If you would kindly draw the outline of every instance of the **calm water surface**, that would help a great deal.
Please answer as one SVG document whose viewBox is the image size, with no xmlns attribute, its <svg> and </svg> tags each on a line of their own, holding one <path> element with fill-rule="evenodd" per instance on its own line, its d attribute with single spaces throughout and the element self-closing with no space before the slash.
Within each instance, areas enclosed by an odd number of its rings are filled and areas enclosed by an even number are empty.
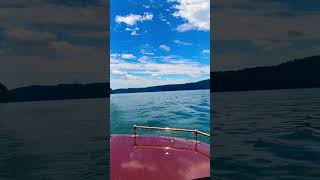
<svg viewBox="0 0 320 180">
<path fill-rule="evenodd" d="M 212 172 L 215 179 L 227 180 L 232 179 L 251 179 L 312 180 L 316 180 L 320 179 L 320 89 L 299 89 L 295 90 L 282 90 L 239 92 L 232 92 L 218 93 L 214 94 L 213 113 L 214 134 L 212 143 L 214 152 L 212 162 Z"/>
<path fill-rule="evenodd" d="M 161 92 L 136 93 L 128 94 L 112 94 L 110 100 L 110 130 L 112 134 L 132 134 L 133 132 L 132 125 L 141 125 L 163 127 L 167 127 L 191 129 L 197 129 L 209 133 L 210 131 L 210 90 L 196 90 L 194 91 L 183 91 Z M 164 134 L 163 132 L 147 131 L 140 130 L 139 133 L 146 134 L 153 134 L 189 138 L 194 138 L 194 135 L 189 133 L 172 133 Z M 203 138 L 200 139 L 208 143 L 210 142 L 210 138 Z"/>
<path fill-rule="evenodd" d="M 77 100 L 30 102 L 18 103 L 0 104 L 0 180 L 88 180 L 100 180 L 108 178 L 108 145 L 109 141 L 106 137 L 107 131 L 106 99 L 92 99 L 88 100 Z"/>
<path fill-rule="evenodd" d="M 320 175 L 320 89 L 300 89 L 296 90 L 284 90 L 214 93 L 212 114 L 214 136 L 211 144 L 213 152 L 212 169 L 214 179 L 228 180 L 233 179 L 300 179 L 304 180 L 319 179 Z M 56 180 L 106 179 L 108 175 L 108 140 L 106 139 L 107 129 L 106 99 L 35 102 L 0 104 L 0 180 L 27 179 Z M 209 98 L 209 91 L 202 90 L 198 91 L 188 91 L 124 94 L 111 95 L 110 101 L 111 121 L 111 133 L 132 133 L 131 125 L 136 124 L 142 125 L 196 129 L 209 132 L 210 103 Z M 190 138 L 194 137 L 175 133 L 175 135 Z"/>
</svg>

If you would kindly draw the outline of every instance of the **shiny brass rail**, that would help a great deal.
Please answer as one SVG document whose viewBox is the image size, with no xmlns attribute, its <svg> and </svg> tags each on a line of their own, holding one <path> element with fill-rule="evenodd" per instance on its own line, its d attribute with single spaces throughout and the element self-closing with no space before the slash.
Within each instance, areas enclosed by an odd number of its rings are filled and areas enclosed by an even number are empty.
<svg viewBox="0 0 320 180">
<path fill-rule="evenodd" d="M 140 126 L 134 125 L 133 127 L 134 131 L 134 135 L 136 135 L 136 130 L 139 129 L 156 130 L 162 131 L 166 131 L 183 132 L 189 132 L 194 133 L 195 137 L 195 140 L 198 141 L 198 135 L 201 135 L 206 137 L 210 137 L 210 134 L 205 133 L 197 130 L 196 129 L 194 130 L 183 129 L 175 128 L 168 128 L 154 127 L 144 126 Z"/>
</svg>

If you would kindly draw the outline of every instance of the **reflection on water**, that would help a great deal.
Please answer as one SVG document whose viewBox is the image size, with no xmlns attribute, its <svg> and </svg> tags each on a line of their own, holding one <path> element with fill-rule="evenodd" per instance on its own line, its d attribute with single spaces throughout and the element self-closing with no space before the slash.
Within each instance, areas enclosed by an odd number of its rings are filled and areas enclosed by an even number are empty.
<svg viewBox="0 0 320 180">
<path fill-rule="evenodd" d="M 88 100 L 76 100 L 18 103 L 0 104 L 0 180 L 13 180 L 20 179 L 25 180 L 30 179 L 35 180 L 39 179 L 66 180 L 86 180 L 105 179 L 108 175 L 108 141 L 106 137 L 107 119 L 106 103 L 107 99 L 92 99 Z"/>
<path fill-rule="evenodd" d="M 214 94 L 213 114 L 214 124 L 213 130 L 214 134 L 213 139 L 213 147 L 212 172 L 215 179 L 299 179 L 319 179 L 320 175 L 319 169 L 320 165 L 320 89 L 299 89 L 295 90 L 282 90 L 239 92 L 234 92 L 218 93 Z"/>
<path fill-rule="evenodd" d="M 161 127 L 169 127 L 191 129 L 197 129 L 209 133 L 210 131 L 210 90 L 196 90 L 194 91 L 185 91 L 163 92 L 133 93 L 135 94 L 112 94 L 110 100 L 110 128 L 111 134 L 132 134 L 133 132 L 132 125 L 141 125 Z M 195 135 L 184 133 L 176 133 L 168 132 L 165 134 L 162 132 L 153 132 L 140 130 L 138 131 L 144 134 L 154 134 L 169 135 L 193 139 Z M 205 138 L 201 137 L 202 140 L 208 143 L 210 142 L 209 138 Z"/>
</svg>

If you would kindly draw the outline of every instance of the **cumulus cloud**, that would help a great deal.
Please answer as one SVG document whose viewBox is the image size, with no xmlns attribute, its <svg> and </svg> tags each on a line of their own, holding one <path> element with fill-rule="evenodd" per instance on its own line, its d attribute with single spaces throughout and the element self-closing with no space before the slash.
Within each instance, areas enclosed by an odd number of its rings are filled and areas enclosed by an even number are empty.
<svg viewBox="0 0 320 180">
<path fill-rule="evenodd" d="M 131 34 L 132 35 L 134 36 L 141 35 L 136 32 L 137 31 L 132 31 Z"/>
<path fill-rule="evenodd" d="M 132 59 L 137 58 L 132 54 L 125 54 L 127 53 L 119 54 L 114 53 L 110 55 L 110 57 L 115 58 L 130 59 Z"/>
<path fill-rule="evenodd" d="M 170 51 L 171 49 L 169 46 L 165 45 L 160 45 L 159 48 L 165 51 Z"/>
<path fill-rule="evenodd" d="M 190 46 L 193 44 L 186 42 L 178 40 L 174 40 L 174 43 L 181 45 Z"/>
<path fill-rule="evenodd" d="M 117 15 L 115 19 L 116 22 L 119 23 L 124 23 L 130 26 L 132 26 L 136 24 L 138 22 L 149 21 L 153 19 L 153 14 L 151 13 L 146 12 L 142 15 L 132 14 L 130 14 L 126 16 L 121 16 Z"/>
<path fill-rule="evenodd" d="M 176 10 L 173 14 L 173 16 L 181 18 L 185 20 L 186 22 L 180 25 L 176 28 L 177 31 L 182 32 L 192 30 L 209 31 L 210 29 L 210 1 L 208 0 L 177 0 L 175 2 L 178 4 L 174 5 L 174 9 L 176 9 Z"/>
<path fill-rule="evenodd" d="M 127 28 L 124 30 L 132 32 L 131 33 L 131 35 L 141 35 L 136 32 L 139 30 L 141 30 L 137 27 L 133 28 Z"/>
<path fill-rule="evenodd" d="M 206 49 L 201 52 L 204 54 L 209 54 L 210 52 L 210 50 L 208 49 Z"/>
<path fill-rule="evenodd" d="M 124 29 L 127 31 L 135 31 L 140 29 L 137 27 L 133 28 L 128 28 Z"/>
<path fill-rule="evenodd" d="M 121 58 L 126 59 L 133 59 L 136 57 L 132 54 L 123 54 L 122 53 Z"/>
<path fill-rule="evenodd" d="M 146 55 L 154 55 L 154 53 L 153 52 L 149 52 L 143 49 L 140 51 L 141 54 Z"/>
</svg>

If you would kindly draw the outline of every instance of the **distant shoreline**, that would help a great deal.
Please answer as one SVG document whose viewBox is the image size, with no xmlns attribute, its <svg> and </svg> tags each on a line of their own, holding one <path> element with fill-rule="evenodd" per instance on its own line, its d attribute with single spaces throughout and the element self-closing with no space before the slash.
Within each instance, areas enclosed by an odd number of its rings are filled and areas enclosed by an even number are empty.
<svg viewBox="0 0 320 180">
<path fill-rule="evenodd" d="M 105 98 L 107 99 L 111 97 L 97 97 L 95 98 L 79 98 L 61 99 L 53 99 L 39 100 L 21 101 L 16 101 L 0 102 L 0 104 L 3 103 L 22 103 L 33 102 L 50 101 L 60 101 L 77 100 L 82 100 L 97 99 L 101 99 Z M 211 91 L 212 94 L 228 93 L 243 92 L 253 92 L 268 91 L 289 90 L 306 89 L 320 89 L 320 87 L 311 87 L 309 88 L 296 88 L 278 89 L 271 89 L 253 90 L 249 90 L 231 91 L 227 91 L 213 92 Z M 170 92 L 177 92 L 175 91 L 159 91 L 155 92 L 143 92 L 129 93 L 125 93 L 109 94 L 111 95 L 128 94 L 134 94 L 145 93 Z M 179 91 L 193 91 L 206 90 L 210 91 L 210 89 L 197 89 L 195 90 L 176 90 Z"/>
<path fill-rule="evenodd" d="M 219 93 L 219 94 L 221 93 L 225 93 L 242 92 L 253 92 L 258 91 L 256 92 L 263 91 L 267 91 L 284 90 L 288 90 L 305 89 L 320 89 L 320 85 L 319 87 L 305 87 L 291 88 L 287 88 L 271 89 L 264 89 L 248 90 L 243 90 L 227 91 L 218 91 L 214 92 L 209 89 L 202 89 L 188 90 L 184 90 L 168 91 L 164 91 L 148 92 L 138 92 L 124 93 L 120 93 L 110 94 L 110 95 L 127 94 L 132 94 L 147 93 L 151 93 L 164 92 L 168 92 L 185 91 L 192 91 L 203 90 L 207 90 L 211 91 L 212 94 Z"/>
<path fill-rule="evenodd" d="M 13 101 L 1 102 L 0 100 L 0 104 L 11 103 L 21 103 L 36 102 L 47 102 L 62 101 L 77 100 L 88 100 L 93 99 L 91 100 L 97 99 L 101 99 L 105 98 L 107 99 L 111 97 L 98 97 L 96 98 L 78 98 L 62 99 L 46 99 L 36 100 L 20 101 Z"/>
<path fill-rule="evenodd" d="M 110 95 L 127 94 L 132 94 L 147 93 L 156 93 L 160 92 L 158 93 L 165 92 L 175 92 L 179 91 L 177 92 L 184 91 L 196 91 L 205 90 L 210 91 L 210 89 L 193 89 L 191 90 L 181 90 L 167 91 L 163 90 L 165 91 L 155 91 L 151 92 L 153 91 L 147 92 L 137 92 L 123 93 L 111 93 Z"/>
</svg>

